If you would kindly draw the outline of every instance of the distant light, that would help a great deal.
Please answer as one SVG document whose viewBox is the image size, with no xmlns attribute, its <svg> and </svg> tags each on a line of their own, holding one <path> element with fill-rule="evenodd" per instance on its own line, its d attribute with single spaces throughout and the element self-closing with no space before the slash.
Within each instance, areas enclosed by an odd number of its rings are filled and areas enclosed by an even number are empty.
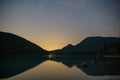
<svg viewBox="0 0 120 80">
<path fill-rule="evenodd" d="M 50 54 L 48 55 L 49 59 L 54 57 L 54 55 L 52 54 Z"/>
</svg>

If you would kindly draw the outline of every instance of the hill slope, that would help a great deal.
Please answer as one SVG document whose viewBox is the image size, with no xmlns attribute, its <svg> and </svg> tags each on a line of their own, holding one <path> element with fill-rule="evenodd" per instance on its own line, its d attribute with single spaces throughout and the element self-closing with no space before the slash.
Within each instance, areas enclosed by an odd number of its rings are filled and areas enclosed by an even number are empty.
<svg viewBox="0 0 120 80">
<path fill-rule="evenodd" d="M 86 38 L 81 42 L 78 44 L 74 46 L 70 45 L 66 46 L 60 50 L 59 51 L 55 51 L 54 53 L 58 53 L 61 54 L 59 53 L 68 54 L 66 53 L 73 54 L 95 54 L 93 53 L 104 51 L 105 47 L 108 46 L 112 46 L 110 45 L 115 46 L 117 45 L 115 44 L 119 44 L 120 40 L 120 38 L 116 37 L 89 37 L 87 38 Z"/>
<path fill-rule="evenodd" d="M 38 54 L 43 54 L 47 52 L 48 51 L 43 50 L 42 48 L 31 42 L 23 38 L 13 34 L 4 32 L 0 32 L 0 55 L 28 55 L 33 54 L 31 55 Z"/>
<path fill-rule="evenodd" d="M 82 41 L 82 42 L 75 46 L 75 51 L 78 52 L 94 52 L 104 49 L 105 46 L 110 45 L 114 45 L 118 43 L 120 39 L 120 38 L 114 37 L 89 37 L 85 39 Z"/>
</svg>

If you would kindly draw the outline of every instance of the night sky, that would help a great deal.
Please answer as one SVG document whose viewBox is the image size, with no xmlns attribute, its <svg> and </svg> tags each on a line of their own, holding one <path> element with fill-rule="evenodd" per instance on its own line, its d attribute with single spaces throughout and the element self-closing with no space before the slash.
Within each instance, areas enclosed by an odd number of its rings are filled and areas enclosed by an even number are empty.
<svg viewBox="0 0 120 80">
<path fill-rule="evenodd" d="M 73 44 L 73 45 L 77 44 L 85 38 L 91 36 L 115 36 L 115 37 L 120 35 L 119 31 L 120 29 L 120 0 L 0 0 L 0 31 L 8 32 L 16 34 L 24 38 L 37 44 L 43 48 L 47 50 L 52 50 L 59 49 L 63 47 L 68 44 Z"/>
</svg>

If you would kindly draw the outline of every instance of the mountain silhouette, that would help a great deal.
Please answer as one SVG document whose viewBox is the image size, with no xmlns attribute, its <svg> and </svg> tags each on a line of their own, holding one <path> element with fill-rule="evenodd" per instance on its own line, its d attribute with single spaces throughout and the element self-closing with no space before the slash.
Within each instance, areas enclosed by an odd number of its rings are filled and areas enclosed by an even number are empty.
<svg viewBox="0 0 120 80">
<path fill-rule="evenodd" d="M 67 51 L 65 52 L 73 51 L 71 50 L 75 47 L 71 44 L 69 44 L 63 48 L 62 47 L 62 51 Z"/>
<path fill-rule="evenodd" d="M 4 32 L 0 32 L 0 55 L 32 55 L 30 54 L 34 55 L 39 54 L 44 54 L 48 52 L 35 44 L 25 39 L 14 34 Z"/>
<path fill-rule="evenodd" d="M 113 45 L 119 42 L 120 38 L 114 37 L 89 37 L 87 38 L 80 43 L 75 46 L 75 51 L 78 52 L 95 52 L 102 49 L 107 45 Z"/>
<path fill-rule="evenodd" d="M 115 50 L 119 50 L 119 46 L 120 38 L 116 37 L 88 37 L 87 39 L 86 37 L 83 41 L 78 44 L 74 46 L 71 44 L 69 44 L 61 49 L 53 51 L 51 51 L 52 53 L 59 54 L 65 54 L 66 56 L 62 57 L 64 56 L 59 57 L 59 56 L 54 57 L 54 54 L 52 59 L 56 61 L 61 62 L 70 68 L 73 66 L 75 66 L 82 70 L 84 72 L 89 75 L 119 75 L 120 73 L 119 67 L 120 67 L 119 63 L 120 59 L 114 58 L 118 60 L 113 61 L 115 60 L 112 58 L 113 59 L 105 58 L 104 60 L 102 56 L 100 60 L 96 59 L 88 59 L 88 57 L 82 58 L 84 57 L 78 57 L 72 58 L 73 55 L 85 54 L 95 55 L 95 53 L 100 52 L 106 50 L 106 49 L 111 51 L 113 53 L 117 51 Z M 32 68 L 49 59 L 49 56 L 46 56 L 49 52 L 45 50 L 33 43 L 21 37 L 14 34 L 4 32 L 0 32 L 0 70 L 0 79 L 11 77 L 23 72 Z M 71 57 L 67 57 L 68 55 L 72 55 Z M 116 52 L 120 53 L 118 51 Z"/>
<path fill-rule="evenodd" d="M 116 37 L 101 37 L 98 36 L 94 37 L 90 37 L 86 38 L 78 44 L 74 46 L 70 44 L 66 46 L 60 50 L 56 50 L 55 52 L 53 50 L 53 53 L 58 53 L 58 54 L 61 53 L 62 55 L 62 53 L 66 54 L 69 53 L 74 54 L 72 53 L 76 54 L 80 54 L 78 53 L 85 54 L 83 53 L 88 54 L 92 53 L 91 54 L 101 51 L 103 51 L 106 46 L 109 45 L 115 45 L 119 43 L 120 39 L 120 38 Z"/>
</svg>

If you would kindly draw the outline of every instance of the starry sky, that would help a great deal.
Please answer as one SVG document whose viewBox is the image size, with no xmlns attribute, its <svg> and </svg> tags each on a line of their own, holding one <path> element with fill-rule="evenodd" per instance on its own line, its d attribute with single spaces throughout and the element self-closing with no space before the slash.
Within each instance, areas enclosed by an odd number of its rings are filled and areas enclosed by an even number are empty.
<svg viewBox="0 0 120 80">
<path fill-rule="evenodd" d="M 119 31 L 120 29 L 120 0 L 0 0 L 0 31 L 8 32 L 19 35 L 20 36 L 26 39 L 35 43 L 41 47 L 47 50 L 51 50 L 60 49 L 68 44 L 72 44 L 75 45 L 79 43 L 85 38 L 91 36 L 102 36 L 106 37 L 107 36 L 111 36 L 116 37 L 120 35 Z"/>
</svg>

